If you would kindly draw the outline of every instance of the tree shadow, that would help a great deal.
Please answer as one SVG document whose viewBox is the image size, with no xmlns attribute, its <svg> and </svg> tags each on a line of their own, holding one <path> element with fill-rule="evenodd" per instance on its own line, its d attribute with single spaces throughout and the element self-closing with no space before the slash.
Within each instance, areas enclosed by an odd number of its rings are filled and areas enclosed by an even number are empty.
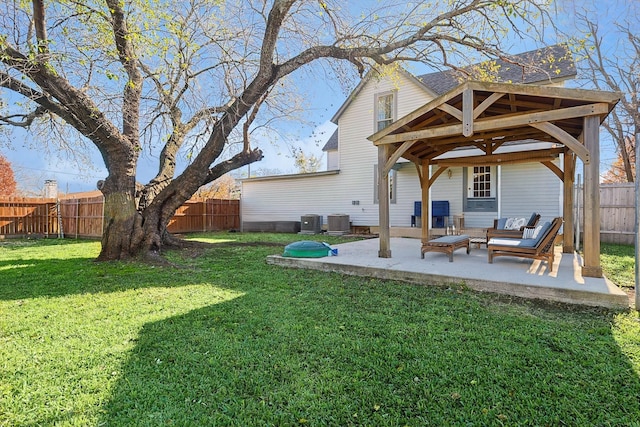
<svg viewBox="0 0 640 427">
<path fill-rule="evenodd" d="M 251 291 L 242 298 L 195 310 L 180 316 L 145 325 L 104 410 L 104 425 L 344 425 L 444 425 L 471 423 L 485 425 L 632 425 L 640 416 L 640 381 L 631 362 L 618 346 L 611 329 L 615 314 L 569 313 L 534 306 L 502 310 L 464 295 L 442 296 L 443 290 L 424 289 L 424 296 L 399 292 L 396 285 L 385 284 L 383 293 L 366 286 L 367 280 L 348 278 L 349 284 L 328 285 L 322 295 L 308 293 L 300 286 L 290 284 L 289 290 L 274 290 L 275 296 Z M 435 307 L 431 297 L 438 296 Z"/>
<path fill-rule="evenodd" d="M 201 262 L 193 265 L 189 263 L 189 258 L 197 258 L 207 253 L 207 249 L 176 251 L 187 260 L 181 259 L 174 265 L 132 261 L 95 262 L 96 253 L 87 252 L 87 241 L 59 240 L 48 240 L 30 241 L 25 240 L 1 245 L 0 250 L 5 251 L 5 259 L 0 261 L 0 300 L 19 300 L 42 297 L 57 297 L 81 294 L 120 292 L 124 290 L 154 287 L 178 287 L 201 282 L 206 282 L 222 277 L 222 271 L 214 265 L 210 267 Z M 213 259 L 217 256 L 232 259 L 232 245 L 222 245 L 215 250 L 216 254 L 210 254 L 208 259 Z M 24 253 L 25 247 L 31 246 L 40 251 L 35 254 Z M 56 252 L 57 247 L 66 254 L 57 257 Z"/>
</svg>

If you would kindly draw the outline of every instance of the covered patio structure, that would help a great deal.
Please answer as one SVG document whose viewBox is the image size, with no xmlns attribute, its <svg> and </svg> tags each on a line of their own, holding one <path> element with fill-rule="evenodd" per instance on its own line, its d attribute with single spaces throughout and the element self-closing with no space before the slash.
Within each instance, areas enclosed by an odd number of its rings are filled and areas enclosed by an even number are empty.
<svg viewBox="0 0 640 427">
<path fill-rule="evenodd" d="M 574 253 L 573 189 L 577 157 L 584 163 L 584 214 L 582 275 L 588 277 L 602 277 L 600 258 L 600 234 L 599 165 L 600 161 L 599 126 L 620 99 L 620 94 L 616 93 L 556 87 L 484 82 L 466 82 L 403 117 L 368 138 L 378 149 L 379 233 L 379 258 L 391 258 L 388 183 L 388 174 L 399 159 L 404 158 L 415 164 L 420 182 L 422 206 L 422 243 L 429 240 L 429 190 L 438 177 L 450 167 L 487 166 L 529 162 L 539 162 L 551 170 L 563 183 L 563 253 Z M 447 153 L 465 148 L 479 150 L 479 155 L 455 156 Z M 547 148 L 539 149 L 540 142 L 547 143 Z M 553 162 L 561 156 L 561 167 Z"/>
</svg>

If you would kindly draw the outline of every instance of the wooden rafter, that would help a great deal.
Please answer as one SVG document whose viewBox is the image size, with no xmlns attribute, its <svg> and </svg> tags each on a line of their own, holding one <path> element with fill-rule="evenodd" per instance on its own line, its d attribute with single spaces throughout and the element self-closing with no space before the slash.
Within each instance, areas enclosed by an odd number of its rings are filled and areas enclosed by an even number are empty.
<svg viewBox="0 0 640 427">
<path fill-rule="evenodd" d="M 513 128 L 532 124 L 579 117 L 594 116 L 608 113 L 608 104 L 602 103 L 591 104 L 549 111 L 539 111 L 532 113 L 525 113 L 512 115 L 504 117 L 490 118 L 478 120 L 473 122 L 473 128 L 474 132 Z M 411 140 L 438 138 L 462 134 L 463 128 L 463 124 L 453 124 L 420 130 L 388 135 L 374 142 L 375 145 L 391 144 Z"/>
<path fill-rule="evenodd" d="M 531 123 L 530 126 L 539 129 L 553 137 L 576 153 L 576 154 L 585 164 L 589 164 L 590 160 L 590 153 L 580 142 L 562 129 L 551 123 L 546 122 L 542 123 Z"/>
<path fill-rule="evenodd" d="M 396 148 L 396 149 L 387 161 L 382 172 L 386 175 L 390 172 L 392 168 L 395 164 L 402 156 L 416 141 L 405 141 L 401 146 Z"/>
<path fill-rule="evenodd" d="M 493 165 L 532 162 L 542 162 L 555 160 L 559 155 L 564 152 L 564 148 L 549 148 L 551 149 L 534 150 L 475 156 L 461 157 L 446 159 L 435 159 L 431 163 L 439 166 L 458 167 L 464 167 L 478 165 Z"/>
<path fill-rule="evenodd" d="M 553 172 L 560 180 L 564 182 L 564 173 L 558 166 L 553 163 L 549 161 L 543 161 L 541 163 Z"/>
</svg>

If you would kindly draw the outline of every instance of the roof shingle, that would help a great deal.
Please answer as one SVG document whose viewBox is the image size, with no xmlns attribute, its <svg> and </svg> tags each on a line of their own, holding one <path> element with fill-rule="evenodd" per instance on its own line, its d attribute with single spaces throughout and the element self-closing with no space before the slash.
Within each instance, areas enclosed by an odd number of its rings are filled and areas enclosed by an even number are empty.
<svg viewBox="0 0 640 427">
<path fill-rule="evenodd" d="M 514 55 L 507 60 L 498 59 L 494 61 L 487 62 L 487 66 L 494 70 L 490 75 L 492 81 L 504 83 L 535 83 L 567 78 L 576 75 L 575 65 L 570 52 L 564 45 L 555 45 Z M 426 74 L 417 77 L 425 86 L 440 95 L 445 93 L 467 80 L 479 80 L 478 74 L 482 74 L 482 64 L 475 64 L 464 68 L 469 74 L 455 70 L 449 70 Z"/>
</svg>

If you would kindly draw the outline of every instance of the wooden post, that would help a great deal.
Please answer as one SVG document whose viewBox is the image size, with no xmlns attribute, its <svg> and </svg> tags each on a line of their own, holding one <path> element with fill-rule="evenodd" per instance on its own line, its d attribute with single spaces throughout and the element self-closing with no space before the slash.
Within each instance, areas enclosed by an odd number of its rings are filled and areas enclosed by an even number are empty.
<svg viewBox="0 0 640 427">
<path fill-rule="evenodd" d="M 635 309 L 640 312 L 640 182 L 639 178 L 640 164 L 640 127 L 636 121 L 635 146 L 635 170 L 636 172 L 634 181 L 635 199 L 635 261 Z"/>
<path fill-rule="evenodd" d="M 573 191 L 575 167 L 575 154 L 571 151 L 567 150 L 564 155 L 564 160 L 563 199 L 563 214 L 564 218 L 563 233 L 563 253 L 573 253 L 575 250 L 575 246 L 574 242 L 575 238 L 574 231 L 574 225 L 575 221 L 574 216 L 574 191 Z"/>
<path fill-rule="evenodd" d="M 583 139 L 585 146 L 590 154 L 590 162 L 584 165 L 584 262 L 582 269 L 582 275 L 589 277 L 602 277 L 602 270 L 600 262 L 600 209 L 599 176 L 600 157 L 599 146 L 599 116 L 588 116 L 584 118 L 583 133 Z"/>
<path fill-rule="evenodd" d="M 430 184 L 429 186 L 430 176 L 429 163 L 426 161 L 422 163 L 422 170 L 420 186 L 421 186 L 421 202 L 422 206 L 421 211 L 421 228 L 422 244 L 424 244 L 430 239 L 429 220 L 430 213 L 429 196 Z"/>
<path fill-rule="evenodd" d="M 377 178 L 378 184 L 379 221 L 379 237 L 380 243 L 378 256 L 381 258 L 391 258 L 390 241 L 390 233 L 389 226 L 390 222 L 389 213 L 389 189 L 388 174 L 383 173 L 388 157 L 388 149 L 386 145 L 378 145 L 378 174 Z"/>
</svg>

